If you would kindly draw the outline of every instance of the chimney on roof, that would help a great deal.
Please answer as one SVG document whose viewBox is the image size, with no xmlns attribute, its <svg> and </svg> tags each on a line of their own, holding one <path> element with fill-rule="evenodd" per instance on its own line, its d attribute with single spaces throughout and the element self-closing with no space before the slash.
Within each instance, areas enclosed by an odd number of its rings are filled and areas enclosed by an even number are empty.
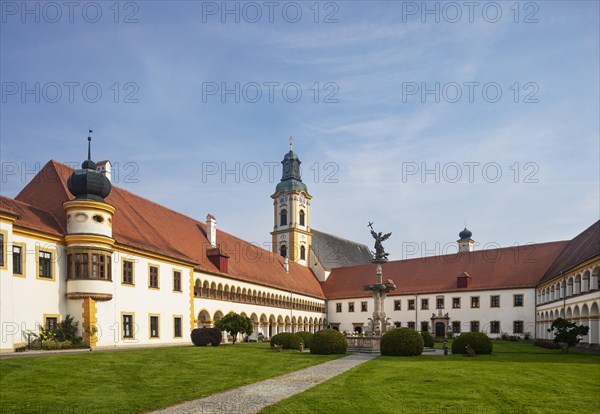
<svg viewBox="0 0 600 414">
<path fill-rule="evenodd" d="M 206 218 L 207 232 L 207 237 L 209 244 L 210 242 L 211 247 L 215 248 L 217 247 L 216 236 L 216 219 L 213 215 L 209 214 L 208 214 Z"/>
<path fill-rule="evenodd" d="M 105 160 L 97 163 L 96 164 L 96 170 L 101 173 L 110 181 L 112 181 L 111 178 L 111 164 L 109 160 Z"/>
<path fill-rule="evenodd" d="M 289 261 L 288 257 L 285 257 L 284 260 L 283 266 L 287 274 L 288 272 L 289 274 Z"/>
</svg>

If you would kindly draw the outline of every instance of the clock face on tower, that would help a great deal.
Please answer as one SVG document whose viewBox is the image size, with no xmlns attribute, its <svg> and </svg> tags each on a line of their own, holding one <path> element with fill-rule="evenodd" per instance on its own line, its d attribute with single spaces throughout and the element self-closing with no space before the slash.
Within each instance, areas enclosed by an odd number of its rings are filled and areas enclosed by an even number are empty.
<svg viewBox="0 0 600 414">
<path fill-rule="evenodd" d="M 300 195 L 299 200 L 300 205 L 305 206 L 306 204 L 306 200 L 304 196 L 302 195 Z"/>
<path fill-rule="evenodd" d="M 286 200 L 286 197 L 282 195 L 279 198 L 279 204 L 281 205 L 285 204 Z"/>
</svg>

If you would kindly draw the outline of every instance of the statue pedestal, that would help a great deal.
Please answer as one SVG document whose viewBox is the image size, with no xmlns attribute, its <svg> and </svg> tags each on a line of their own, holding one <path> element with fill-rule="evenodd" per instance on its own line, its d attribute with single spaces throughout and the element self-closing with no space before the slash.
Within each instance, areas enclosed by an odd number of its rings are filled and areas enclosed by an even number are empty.
<svg viewBox="0 0 600 414">
<path fill-rule="evenodd" d="M 384 304 L 386 296 L 388 292 L 396 289 L 395 284 L 389 279 L 387 283 L 383 283 L 382 263 L 386 263 L 387 259 L 377 259 L 372 261 L 372 263 L 376 264 L 376 283 L 371 285 L 364 285 L 363 290 L 373 292 L 374 307 L 373 316 L 371 320 L 371 328 L 372 334 L 376 337 L 381 337 L 386 332 L 388 323 L 386 314 L 384 310 Z"/>
</svg>

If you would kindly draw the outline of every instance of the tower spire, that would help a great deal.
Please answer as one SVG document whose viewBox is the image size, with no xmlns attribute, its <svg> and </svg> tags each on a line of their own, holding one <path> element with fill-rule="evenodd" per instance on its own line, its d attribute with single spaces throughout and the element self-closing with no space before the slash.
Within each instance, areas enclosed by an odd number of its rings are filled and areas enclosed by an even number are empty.
<svg viewBox="0 0 600 414">
<path fill-rule="evenodd" d="M 89 134 L 87 139 L 88 141 L 88 153 L 87 160 L 91 160 L 91 139 L 92 141 L 91 135 L 93 132 L 93 130 L 89 129 Z"/>
<path fill-rule="evenodd" d="M 293 142 L 293 138 L 291 135 L 289 139 L 290 143 L 290 151 L 292 151 Z"/>
</svg>

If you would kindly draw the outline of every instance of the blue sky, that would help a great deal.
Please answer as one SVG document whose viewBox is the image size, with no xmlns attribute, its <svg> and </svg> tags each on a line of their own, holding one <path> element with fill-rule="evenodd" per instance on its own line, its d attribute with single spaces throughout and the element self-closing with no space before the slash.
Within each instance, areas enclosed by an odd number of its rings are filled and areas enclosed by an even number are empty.
<svg viewBox="0 0 600 414">
<path fill-rule="evenodd" d="M 271 17 L 266 2 L 120 2 L 110 2 L 79 2 L 71 11 L 61 2 L 3 2 L 1 29 L 1 126 L 2 195 L 14 197 L 33 175 L 31 171 L 51 159 L 71 164 L 83 161 L 88 127 L 94 130 L 93 159 L 110 159 L 118 169 L 114 184 L 202 221 L 208 212 L 216 216 L 220 228 L 258 244 L 269 243 L 273 217 L 271 196 L 282 170 L 279 164 L 288 148 L 288 136 L 294 135 L 294 148 L 303 163 L 303 176 L 312 196 L 312 227 L 372 245 L 366 222 L 375 221 L 375 229 L 394 232 L 386 247 L 396 259 L 454 251 L 455 242 L 465 220 L 480 248 L 569 239 L 599 219 L 599 3 L 594 1 L 475 2 L 471 11 L 461 2 L 387 2 L 369 1 L 312 2 L 272 2 Z M 275 167 L 275 181 L 268 176 Z"/>
</svg>

